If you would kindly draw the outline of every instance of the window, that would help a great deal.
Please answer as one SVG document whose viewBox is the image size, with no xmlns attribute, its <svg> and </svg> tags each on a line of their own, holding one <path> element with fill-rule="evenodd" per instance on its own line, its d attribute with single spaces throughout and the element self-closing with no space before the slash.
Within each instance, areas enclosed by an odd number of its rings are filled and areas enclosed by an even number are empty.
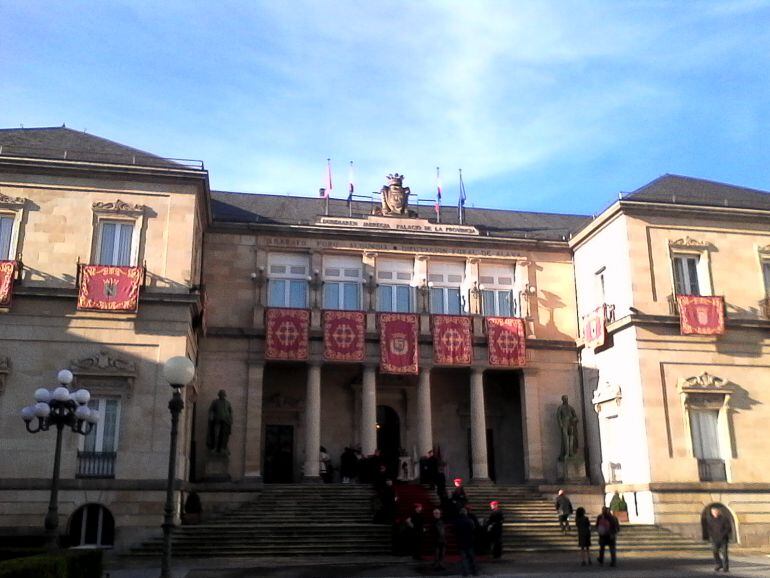
<svg viewBox="0 0 770 578">
<path fill-rule="evenodd" d="M 675 294 L 682 295 L 701 295 L 698 271 L 701 258 L 697 255 L 680 255 L 673 257 Z"/>
<path fill-rule="evenodd" d="M 428 283 L 430 290 L 430 312 L 436 314 L 460 314 L 466 310 L 465 298 L 461 295 L 461 286 L 464 279 L 465 263 L 443 262 L 429 262 Z"/>
<path fill-rule="evenodd" d="M 413 261 L 393 259 L 378 258 L 376 263 L 377 273 L 377 310 L 384 312 L 413 312 L 415 308 L 414 290 L 411 285 L 413 276 Z"/>
<path fill-rule="evenodd" d="M 116 454 L 119 422 L 119 399 L 102 398 L 102 399 L 92 399 L 89 403 L 89 408 L 99 412 L 99 420 L 82 442 L 82 451 L 78 452 L 77 478 L 114 478 L 114 470 Z"/>
<path fill-rule="evenodd" d="M 13 258 L 11 244 L 13 228 L 15 219 L 11 216 L 0 215 L 0 260 L 8 260 Z"/>
<path fill-rule="evenodd" d="M 324 256 L 323 281 L 323 307 L 327 309 L 348 310 L 361 310 L 361 293 L 362 263 L 359 257 L 337 256 Z"/>
<path fill-rule="evenodd" d="M 765 291 L 765 295 L 770 298 L 770 261 L 762 261 L 762 266 L 764 282 Z"/>
<path fill-rule="evenodd" d="M 268 257 L 268 307 L 277 307 L 306 308 L 308 304 L 308 281 L 309 265 L 307 255 L 295 254 L 272 253 Z"/>
<path fill-rule="evenodd" d="M 689 414 L 693 448 L 693 453 L 698 461 L 699 477 L 701 481 L 727 481 L 725 463 L 720 450 L 719 435 L 719 410 L 713 409 L 690 409 Z"/>
<path fill-rule="evenodd" d="M 132 241 L 134 226 L 134 222 L 108 221 L 105 220 L 100 222 L 99 248 L 98 257 L 98 264 L 103 265 L 124 266 L 128 266 L 132 265 Z"/>
<path fill-rule="evenodd" d="M 505 264 L 481 263 L 479 267 L 479 288 L 481 292 L 481 313 L 486 316 L 502 316 L 507 317 L 520 316 L 518 302 L 514 295 L 514 271 L 512 265 Z"/>
</svg>

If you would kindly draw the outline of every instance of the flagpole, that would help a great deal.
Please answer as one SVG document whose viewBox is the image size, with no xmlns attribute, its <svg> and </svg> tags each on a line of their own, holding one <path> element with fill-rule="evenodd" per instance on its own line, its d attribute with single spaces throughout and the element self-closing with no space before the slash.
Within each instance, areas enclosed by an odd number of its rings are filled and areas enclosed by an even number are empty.
<svg viewBox="0 0 770 578">
<path fill-rule="evenodd" d="M 441 190 L 440 173 L 440 169 L 437 165 L 436 170 L 437 196 L 436 203 L 436 207 L 435 207 L 437 218 L 437 223 L 441 224 Z"/>
<path fill-rule="evenodd" d="M 327 166 L 328 186 L 325 199 L 325 216 L 329 216 L 329 199 L 332 189 L 332 182 L 331 167 L 330 158 L 327 158 Z"/>
<path fill-rule="evenodd" d="M 352 205 L 354 189 L 353 164 L 353 160 L 350 161 L 349 178 L 349 184 L 348 205 L 348 209 L 349 217 L 352 218 Z"/>
<path fill-rule="evenodd" d="M 458 169 L 459 175 L 460 189 L 458 205 L 458 215 L 461 226 L 464 224 L 464 206 L 466 198 L 464 185 L 462 175 L 462 168 Z"/>
</svg>

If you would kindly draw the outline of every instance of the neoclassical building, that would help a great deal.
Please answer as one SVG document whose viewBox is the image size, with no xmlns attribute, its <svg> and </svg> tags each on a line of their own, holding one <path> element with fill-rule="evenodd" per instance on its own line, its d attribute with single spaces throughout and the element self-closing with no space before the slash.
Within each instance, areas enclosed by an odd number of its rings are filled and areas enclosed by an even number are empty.
<svg viewBox="0 0 770 578">
<path fill-rule="evenodd" d="M 177 474 L 181 488 L 204 492 L 208 503 L 244 502 L 263 484 L 318 480 L 320 447 L 324 445 L 336 466 L 347 445 L 409 464 L 432 449 L 440 455 L 450 473 L 480 484 L 580 484 L 598 496 L 623 493 L 633 522 L 655 523 L 695 536 L 702 509 L 718 501 L 733 514 L 742 544 L 767 544 L 770 528 L 767 444 L 757 433 L 768 420 L 768 291 L 770 280 L 770 196 L 765 192 L 669 175 L 623 197 L 596 217 L 495 210 L 443 208 L 439 219 L 433 207 L 409 201 L 403 176 L 383 177 L 382 199 L 352 201 L 210 191 L 204 164 L 159 157 L 67 128 L 0 130 L 0 261 L 16 261 L 11 300 L 0 320 L 0 528 L 21 530 L 35 526 L 45 511 L 53 448 L 45 434 L 30 435 L 17 415 L 40 385 L 53 385 L 58 368 L 71 368 L 78 382 L 92 390 L 103 420 L 86 439 L 65 439 L 60 515 L 75 543 L 93 543 L 106 518 L 114 520 L 116 544 L 128 545 L 160 525 L 170 422 L 167 406 L 170 390 L 159 371 L 165 358 L 184 353 L 197 363 L 196 381 L 186 389 Z M 140 268 L 143 276 L 135 311 L 83 306 L 85 266 Z M 227 453 L 208 448 L 209 406 L 224 389 L 233 411 Z M 578 422 L 568 433 L 578 450 L 566 449 L 556 415 L 566 395 Z"/>
</svg>

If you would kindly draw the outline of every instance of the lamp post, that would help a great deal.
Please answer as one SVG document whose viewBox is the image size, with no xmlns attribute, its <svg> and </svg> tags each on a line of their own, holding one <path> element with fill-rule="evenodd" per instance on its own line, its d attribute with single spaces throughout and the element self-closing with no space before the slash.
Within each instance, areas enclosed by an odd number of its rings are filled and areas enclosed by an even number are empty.
<svg viewBox="0 0 770 578">
<path fill-rule="evenodd" d="M 171 414 L 171 424 L 169 462 L 164 513 L 164 520 L 162 525 L 163 533 L 163 551 L 161 563 L 161 578 L 170 578 L 171 558 L 171 536 L 174 525 L 174 504 L 173 495 L 176 466 L 177 441 L 179 416 L 184 407 L 181 390 L 186 385 L 192 381 L 195 373 L 195 365 L 185 356 L 175 356 L 167 360 L 163 369 L 164 376 L 173 390 L 173 394 L 168 406 Z"/>
<path fill-rule="evenodd" d="M 90 394 L 85 388 L 71 393 L 69 386 L 73 380 L 73 374 L 68 370 L 64 369 L 58 372 L 57 378 L 60 385 L 51 392 L 48 388 L 38 388 L 34 394 L 35 404 L 21 409 L 21 416 L 25 423 L 27 431 L 34 434 L 43 431 L 48 431 L 52 426 L 56 428 L 56 441 L 48 511 L 45 517 L 44 525 L 48 538 L 48 546 L 52 549 L 57 548 L 58 510 L 58 492 L 63 428 L 67 426 L 75 433 L 85 436 L 89 434 L 99 419 L 99 412 L 88 409 Z M 31 425 L 37 417 L 37 425 Z"/>
</svg>

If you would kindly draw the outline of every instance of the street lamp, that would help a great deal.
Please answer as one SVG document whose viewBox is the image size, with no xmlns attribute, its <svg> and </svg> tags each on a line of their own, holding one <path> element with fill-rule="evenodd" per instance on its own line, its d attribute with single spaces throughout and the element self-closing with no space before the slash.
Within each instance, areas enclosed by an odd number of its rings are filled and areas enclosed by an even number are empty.
<svg viewBox="0 0 770 578">
<path fill-rule="evenodd" d="M 192 381 L 195 373 L 195 364 L 185 356 L 175 356 L 167 360 L 163 368 L 163 373 L 166 380 L 173 389 L 173 394 L 168 406 L 171 414 L 171 425 L 169 462 L 163 525 L 163 553 L 161 563 L 161 578 L 170 578 L 171 556 L 171 534 L 174 527 L 174 509 L 173 490 L 176 466 L 176 457 L 178 426 L 179 416 L 184 407 L 181 390 L 186 385 Z"/>
<path fill-rule="evenodd" d="M 48 539 L 48 546 L 53 549 L 57 548 L 58 509 L 58 490 L 60 471 L 62 431 L 65 426 L 69 427 L 73 432 L 85 436 L 89 434 L 99 419 L 99 412 L 89 409 L 88 404 L 90 397 L 89 391 L 83 388 L 71 393 L 69 386 L 73 380 L 73 374 L 68 370 L 64 369 L 58 372 L 57 378 L 60 385 L 52 391 L 45 388 L 38 388 L 34 394 L 35 403 L 20 410 L 28 432 L 35 433 L 49 430 L 53 425 L 57 432 L 49 505 L 44 524 Z M 36 425 L 31 425 L 37 417 Z"/>
</svg>

